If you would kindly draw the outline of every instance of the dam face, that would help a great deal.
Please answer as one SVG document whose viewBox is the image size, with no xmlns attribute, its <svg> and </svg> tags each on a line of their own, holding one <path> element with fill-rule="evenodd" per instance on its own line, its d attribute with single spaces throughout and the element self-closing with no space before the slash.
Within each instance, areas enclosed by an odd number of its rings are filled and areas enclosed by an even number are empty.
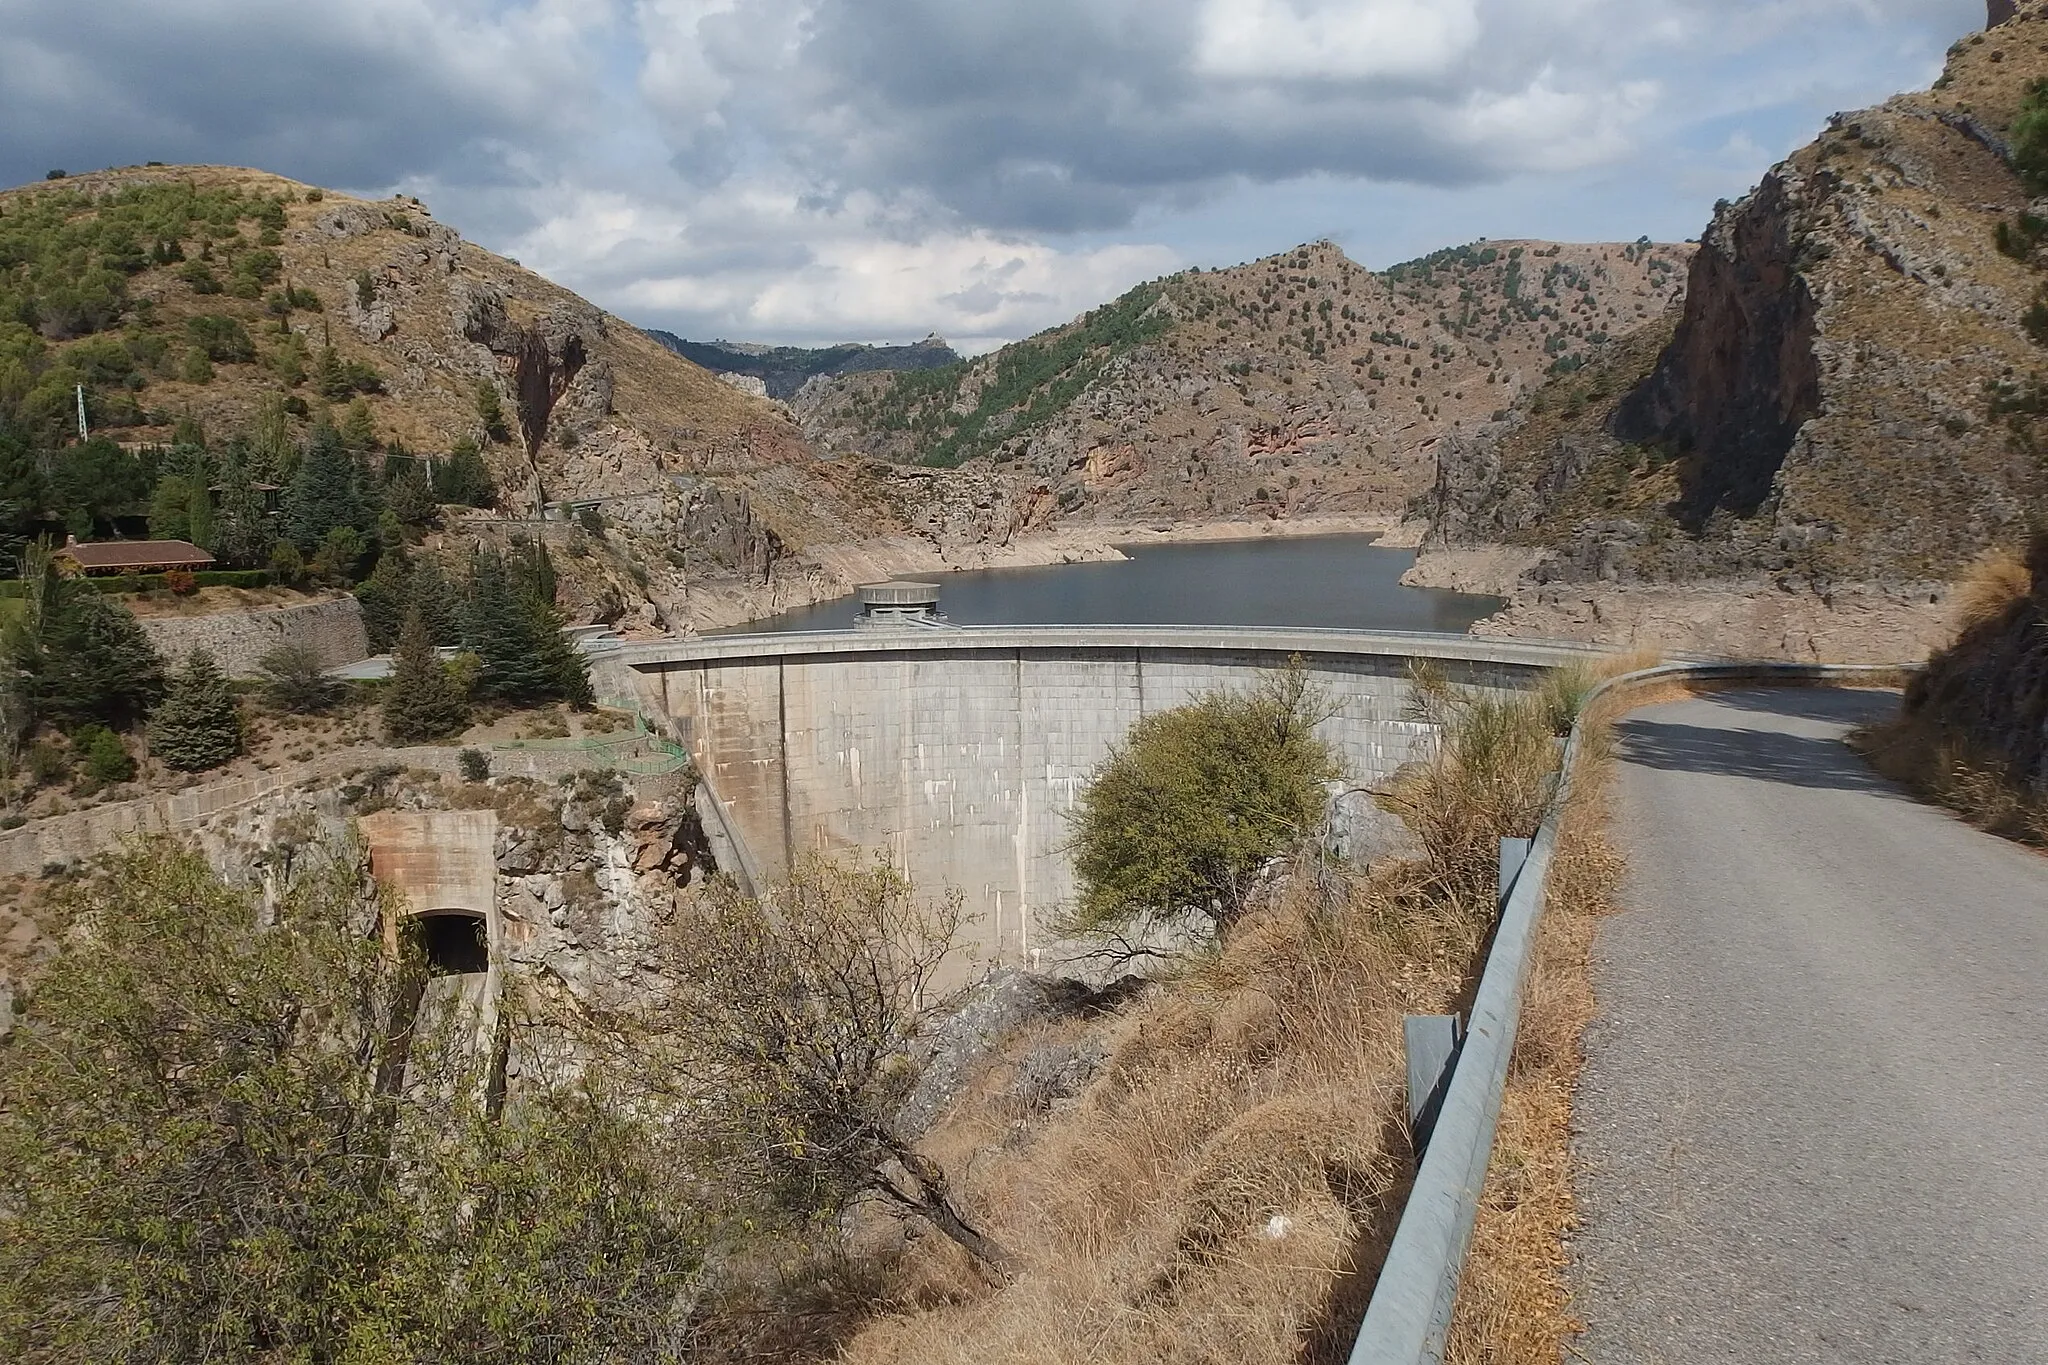
<svg viewBox="0 0 2048 1365">
<path fill-rule="evenodd" d="M 604 693 L 665 721 L 694 756 L 756 884 L 774 880 L 800 852 L 886 851 L 926 893 L 957 887 L 973 917 L 972 944 L 982 962 L 1035 966 L 1034 951 L 1050 946 L 1047 919 L 1073 892 L 1068 817 L 1093 770 L 1139 719 L 1220 687 L 1242 690 L 1298 654 L 1333 713 L 1319 728 L 1357 786 L 1374 784 L 1414 756 L 1431 731 L 1411 713 L 1410 662 L 1430 659 L 1457 685 L 1499 691 L 1525 691 L 1544 669 L 1585 654 L 1579 649 L 1463 637 L 1223 628 L 1007 628 L 796 634 L 626 646 L 603 656 L 596 676 Z"/>
</svg>

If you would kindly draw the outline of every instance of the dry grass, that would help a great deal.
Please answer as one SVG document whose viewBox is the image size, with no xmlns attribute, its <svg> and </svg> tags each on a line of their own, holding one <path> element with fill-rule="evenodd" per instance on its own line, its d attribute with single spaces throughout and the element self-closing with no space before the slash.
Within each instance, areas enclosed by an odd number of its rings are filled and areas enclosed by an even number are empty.
<svg viewBox="0 0 2048 1365">
<path fill-rule="evenodd" d="M 1583 1061 L 1582 1037 L 1595 1011 L 1589 958 L 1599 919 L 1616 909 L 1624 863 L 1609 838 L 1612 720 L 1623 708 L 1685 695 L 1683 687 L 1666 685 L 1605 708 L 1588 730 L 1554 861 L 1495 1147 L 1447 1346 L 1452 1365 L 1555 1365 L 1581 1325 L 1571 1316 L 1564 1244 L 1577 1221 L 1569 1144 L 1573 1093 Z"/>
<path fill-rule="evenodd" d="M 1500 836 L 1531 833 L 1556 753 L 1543 702 L 1534 696 L 1503 705 L 1458 698 L 1436 761 L 1402 779 L 1424 824 L 1430 796 L 1441 828 L 1422 831 L 1431 858 L 1381 868 L 1330 895 L 1308 876 L 1246 919 L 1220 948 L 1112 1019 L 1047 1024 L 1012 1042 L 928 1140 L 991 1231 L 1023 1264 L 1014 1283 L 991 1290 L 943 1239 L 922 1236 L 901 1249 L 896 1312 L 868 1323 L 843 1353 L 859 1365 L 1165 1361 L 1249 1365 L 1344 1361 L 1413 1176 L 1403 1097 L 1402 1016 L 1451 1010 L 1475 975 L 1490 921 L 1473 910 L 1467 852 Z M 1026 1056 L 1087 1040 L 1105 1049 L 1105 1065 L 1077 1098 L 1036 1109 L 1015 1080 Z M 1567 1024 L 1536 1023 L 1525 1071 L 1544 1068 Z M 1547 993 L 1531 1005 L 1547 1019 L 1575 1017 Z"/>
<path fill-rule="evenodd" d="M 2025 843 L 2048 847 L 2048 804 L 2013 779 L 2003 758 L 1952 732 L 1925 715 L 1907 714 L 1889 723 L 1853 732 L 1849 742 L 1880 772 L 1985 831 Z"/>
<path fill-rule="evenodd" d="M 2001 617 L 2015 602 L 2027 596 L 2032 589 L 2032 575 L 2024 558 L 2010 549 L 1996 548 L 1981 556 L 1966 569 L 1954 587 L 1955 629 L 1958 635 Z"/>
<path fill-rule="evenodd" d="M 924 1238 L 905 1256 L 906 1294 L 938 1303 L 871 1324 L 845 1353 L 856 1362 L 1218 1361 L 1237 1365 L 1343 1359 L 1410 1177 L 1402 1095 L 1401 1016 L 1447 1009 L 1480 942 L 1476 928 L 1452 917 L 1420 922 L 1395 908 L 1400 888 L 1373 883 L 1332 908 L 1296 892 L 1244 923 L 1221 952 L 1106 1025 L 1107 1065 L 1067 1111 L 1035 1115 L 1008 1086 L 1013 1067 L 998 1065 L 933 1137 L 931 1150 L 964 1172 L 967 1194 L 1026 1267 L 1013 1284 L 986 1294 L 952 1248 Z M 1033 1049 L 1071 1040 L 1086 1024 L 1040 1029 L 1011 1048 L 1011 1064 Z"/>
</svg>

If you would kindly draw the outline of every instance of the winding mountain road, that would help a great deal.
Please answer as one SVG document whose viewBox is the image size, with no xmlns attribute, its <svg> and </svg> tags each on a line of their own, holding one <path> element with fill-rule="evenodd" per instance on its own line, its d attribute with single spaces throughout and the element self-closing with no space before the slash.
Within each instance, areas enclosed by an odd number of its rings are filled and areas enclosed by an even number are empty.
<svg viewBox="0 0 2048 1365">
<path fill-rule="evenodd" d="M 1757 1362 L 2048 1362 L 2048 860 L 1916 802 L 1873 773 L 1840 739 L 1852 725 L 1888 713 L 1896 699 L 1877 691 L 1742 690 L 1638 711 L 1622 725 L 1616 830 L 1630 861 L 1624 911 L 1600 926 L 1593 968 L 1599 1007 L 1576 1105 L 1581 1228 L 1573 1240 L 1575 1310 L 1588 1324 L 1577 1353 L 1597 1365 Z"/>
</svg>

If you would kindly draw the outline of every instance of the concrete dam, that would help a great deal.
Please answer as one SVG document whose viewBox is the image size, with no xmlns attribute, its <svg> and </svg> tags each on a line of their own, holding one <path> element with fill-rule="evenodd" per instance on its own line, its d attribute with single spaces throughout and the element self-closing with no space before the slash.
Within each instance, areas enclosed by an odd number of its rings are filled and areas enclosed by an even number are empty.
<svg viewBox="0 0 2048 1365">
<path fill-rule="evenodd" d="M 1318 731 L 1337 751 L 1354 785 L 1372 785 L 1409 760 L 1431 735 L 1412 710 L 1411 662 L 1430 660 L 1456 685 L 1498 691 L 1526 691 L 1542 671 L 1587 654 L 1578 647 L 1457 636 L 1251 628 L 968 628 L 739 636 L 628 645 L 601 654 L 594 677 L 606 699 L 640 710 L 692 753 L 729 831 L 741 873 L 756 884 L 775 879 L 800 852 L 885 851 L 925 891 L 958 888 L 974 921 L 972 945 L 984 963 L 1032 966 L 1051 943 L 1047 922 L 1073 891 L 1067 818 L 1092 772 L 1136 720 L 1218 687 L 1243 689 L 1298 654 L 1333 712 Z"/>
</svg>

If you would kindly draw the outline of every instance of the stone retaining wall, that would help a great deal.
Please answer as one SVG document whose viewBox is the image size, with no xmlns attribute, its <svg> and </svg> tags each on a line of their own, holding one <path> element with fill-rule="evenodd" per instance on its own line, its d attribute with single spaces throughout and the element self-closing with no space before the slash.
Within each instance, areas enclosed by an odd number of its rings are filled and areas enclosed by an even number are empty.
<svg viewBox="0 0 2048 1365">
<path fill-rule="evenodd" d="M 175 666 L 195 648 L 207 650 L 232 678 L 258 677 L 258 662 L 270 651 L 286 644 L 307 645 L 317 651 L 324 665 L 330 668 L 368 658 L 369 646 L 360 608 L 354 596 L 346 596 L 300 604 L 189 616 L 141 617 L 141 626 L 159 652 Z"/>
</svg>

